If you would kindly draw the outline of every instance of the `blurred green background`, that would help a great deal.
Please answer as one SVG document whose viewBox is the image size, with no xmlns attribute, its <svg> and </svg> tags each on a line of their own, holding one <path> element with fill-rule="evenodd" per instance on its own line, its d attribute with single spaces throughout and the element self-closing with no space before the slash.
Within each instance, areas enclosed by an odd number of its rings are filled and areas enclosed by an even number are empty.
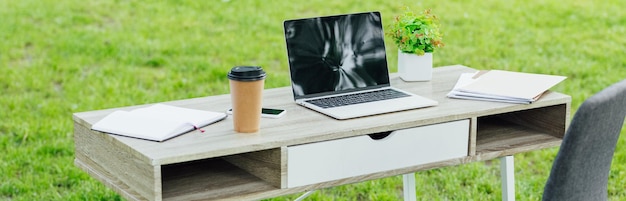
<svg viewBox="0 0 626 201">
<path fill-rule="evenodd" d="M 234 65 L 261 65 L 269 74 L 265 88 L 289 86 L 288 69 L 281 22 L 288 19 L 378 10 L 382 13 L 385 26 L 408 5 L 417 11 L 429 8 L 441 19 L 445 46 L 434 54 L 435 66 L 460 64 L 479 69 L 495 69 L 563 75 L 569 78 L 552 89 L 572 96 L 572 114 L 585 98 L 626 77 L 626 58 L 623 53 L 626 42 L 626 1 L 556 0 L 503 1 L 499 0 L 386 1 L 380 0 L 361 1 L 357 0 L 330 1 L 326 0 L 287 1 L 236 0 L 206 1 L 179 0 L 155 1 L 109 0 L 86 1 L 74 0 L 0 0 L 0 200 L 123 200 L 120 196 L 73 165 L 74 155 L 72 113 L 85 111 L 229 93 L 226 72 Z M 416 173 L 418 200 L 500 200 L 499 160 L 494 160 Z M 515 156 L 516 196 L 518 200 L 539 200 L 557 148 Z M 402 177 L 387 178 L 321 190 L 311 195 L 310 200 L 400 200 L 402 195 Z M 626 141 L 622 135 L 617 147 L 609 180 L 609 195 L 611 200 L 626 200 Z M 387 50 L 391 71 L 396 72 L 397 52 L 394 44 L 387 40 Z M 279 200 L 294 199 L 294 195 L 274 199 Z"/>
</svg>

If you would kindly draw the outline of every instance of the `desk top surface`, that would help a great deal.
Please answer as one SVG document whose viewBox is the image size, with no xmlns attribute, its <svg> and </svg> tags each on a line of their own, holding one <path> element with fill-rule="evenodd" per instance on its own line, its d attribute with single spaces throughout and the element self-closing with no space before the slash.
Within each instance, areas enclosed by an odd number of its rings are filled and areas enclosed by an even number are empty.
<svg viewBox="0 0 626 201">
<path fill-rule="evenodd" d="M 161 143 L 112 135 L 106 135 L 114 143 L 154 165 L 161 165 L 268 149 L 280 147 L 335 139 L 394 130 L 495 114 L 541 107 L 569 102 L 571 98 L 566 95 L 555 92 L 547 92 L 537 101 L 529 105 L 450 99 L 445 96 L 453 87 L 461 73 L 472 72 L 477 70 L 460 65 L 434 68 L 432 81 L 426 82 L 405 82 L 393 73 L 391 77 L 391 86 L 396 87 L 440 102 L 437 106 L 346 120 L 337 120 L 295 104 L 290 87 L 266 89 L 263 95 L 263 107 L 286 109 L 287 113 L 281 119 L 272 119 L 262 118 L 260 132 L 251 134 L 242 134 L 234 132 L 233 127 L 232 117 L 203 128 L 206 132 L 193 131 Z M 230 106 L 230 94 L 164 102 L 171 105 L 203 110 L 218 111 L 226 111 Z M 74 121 L 88 128 L 94 123 L 115 110 L 129 110 L 147 105 L 142 105 L 78 113 L 74 114 Z"/>
</svg>

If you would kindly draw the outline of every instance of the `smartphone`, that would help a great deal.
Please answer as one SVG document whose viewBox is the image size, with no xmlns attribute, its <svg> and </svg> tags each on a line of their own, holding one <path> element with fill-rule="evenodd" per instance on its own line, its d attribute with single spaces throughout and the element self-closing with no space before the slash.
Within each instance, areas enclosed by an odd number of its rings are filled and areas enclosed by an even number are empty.
<svg viewBox="0 0 626 201">
<path fill-rule="evenodd" d="M 283 116 L 286 112 L 285 110 L 281 109 L 262 108 L 261 117 L 268 118 L 279 118 Z M 228 109 L 230 110 L 227 110 L 227 114 L 232 115 L 232 109 Z"/>
</svg>

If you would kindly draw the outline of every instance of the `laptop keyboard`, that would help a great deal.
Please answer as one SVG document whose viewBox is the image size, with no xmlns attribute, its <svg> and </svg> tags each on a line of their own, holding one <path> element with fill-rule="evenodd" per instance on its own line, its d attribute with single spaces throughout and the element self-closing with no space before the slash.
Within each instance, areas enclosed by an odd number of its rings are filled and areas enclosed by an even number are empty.
<svg viewBox="0 0 626 201">
<path fill-rule="evenodd" d="M 369 102 L 398 98 L 410 96 L 408 94 L 398 91 L 391 89 L 386 89 L 384 90 L 374 91 L 362 93 L 344 95 L 318 99 L 305 101 L 307 102 L 323 108 L 330 108 L 340 106 L 350 105 Z"/>
</svg>

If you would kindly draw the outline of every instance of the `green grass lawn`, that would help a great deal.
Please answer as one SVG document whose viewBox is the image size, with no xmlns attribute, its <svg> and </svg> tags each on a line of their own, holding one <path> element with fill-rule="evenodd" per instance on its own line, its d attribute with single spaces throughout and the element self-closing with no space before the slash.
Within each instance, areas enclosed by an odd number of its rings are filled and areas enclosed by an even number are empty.
<svg viewBox="0 0 626 201">
<path fill-rule="evenodd" d="M 495 0 L 446 1 L 320 0 L 294 1 L 229 0 L 197 1 L 188 0 L 150 1 L 110 0 L 94 1 L 66 0 L 0 0 L 0 200 L 123 200 L 120 196 L 73 165 L 74 150 L 73 141 L 72 113 L 100 109 L 229 93 L 226 72 L 234 65 L 261 65 L 268 73 L 266 88 L 289 86 L 288 69 L 281 22 L 286 19 L 375 10 L 381 11 L 384 24 L 389 24 L 394 15 L 403 11 L 402 4 L 418 9 L 430 8 L 441 18 L 445 47 L 434 55 L 435 66 L 461 64 L 478 69 L 495 69 L 563 75 L 569 78 L 553 89 L 572 96 L 572 114 L 585 98 L 626 77 L 626 58 L 623 53 L 626 42 L 626 1 L 610 0 L 595 3 L 589 0 L 560 1 L 556 0 L 505 1 Z M 416 173 L 418 198 L 422 200 L 500 200 L 499 161 L 495 160 Z M 515 156 L 516 196 L 519 200 L 539 200 L 557 148 Z M 401 176 L 320 190 L 310 196 L 311 200 L 399 200 L 402 195 Z M 609 181 L 610 200 L 626 200 L 626 138 L 622 136 L 617 146 Z M 389 39 L 387 49 L 391 71 L 396 72 L 396 49 Z M 294 199 L 295 195 L 279 198 L 275 200 Z"/>
</svg>

